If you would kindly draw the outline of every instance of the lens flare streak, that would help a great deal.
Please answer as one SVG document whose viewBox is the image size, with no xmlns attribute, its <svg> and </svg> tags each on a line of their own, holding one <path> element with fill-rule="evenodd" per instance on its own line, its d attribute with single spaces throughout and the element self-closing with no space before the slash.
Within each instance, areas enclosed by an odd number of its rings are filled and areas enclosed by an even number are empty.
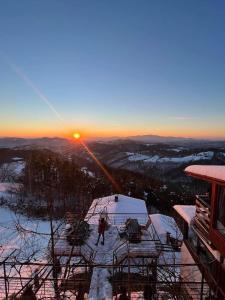
<svg viewBox="0 0 225 300">
<path fill-rule="evenodd" d="M 108 171 L 97 158 L 94 154 L 88 147 L 84 142 L 84 141 L 79 142 L 81 143 L 81 144 L 87 152 L 96 163 L 106 176 L 108 179 L 112 184 L 118 193 L 121 193 L 121 190 L 119 186 L 115 180 L 112 176 Z"/>
<path fill-rule="evenodd" d="M 11 62 L 9 58 L 4 55 L 0 52 L 1 56 L 5 58 L 4 59 L 8 65 L 11 69 L 13 71 L 17 74 L 19 78 L 23 80 L 26 84 L 32 88 L 32 89 L 39 97 L 49 108 L 61 122 L 65 125 L 65 121 L 59 113 L 54 107 L 50 101 L 47 97 L 32 81 L 18 66 Z"/>
<path fill-rule="evenodd" d="M 65 125 L 65 121 L 62 117 L 54 107 L 49 100 L 43 93 L 32 81 L 19 67 L 10 61 L 8 57 L 2 55 L 2 51 L 0 56 L 3 56 L 8 65 L 26 84 L 32 88 L 32 89 L 39 97 L 49 108 L 61 122 Z M 121 190 L 118 184 L 117 184 L 115 180 L 105 167 L 102 164 L 84 142 L 85 141 L 80 141 L 81 144 L 90 156 L 96 163 L 106 176 L 108 179 L 112 184 L 116 190 L 117 192 L 121 192 Z M 73 137 L 78 140 L 80 139 L 80 134 L 78 133 L 74 133 Z"/>
</svg>

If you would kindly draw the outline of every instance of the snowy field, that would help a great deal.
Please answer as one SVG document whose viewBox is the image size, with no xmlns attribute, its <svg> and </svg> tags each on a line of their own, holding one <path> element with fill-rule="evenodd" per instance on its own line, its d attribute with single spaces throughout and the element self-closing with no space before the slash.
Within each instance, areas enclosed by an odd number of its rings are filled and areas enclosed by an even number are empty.
<svg viewBox="0 0 225 300">
<path fill-rule="evenodd" d="M 134 162 L 142 161 L 145 163 L 172 163 L 177 164 L 195 162 L 201 160 L 211 160 L 215 152 L 211 151 L 207 151 L 205 152 L 200 152 L 196 154 L 184 156 L 178 156 L 170 157 L 164 156 L 166 157 L 161 157 L 158 155 L 145 155 L 137 153 L 127 152 L 126 153 L 127 156 L 129 161 Z"/>
<path fill-rule="evenodd" d="M 6 256 L 10 251 L 10 249 L 20 249 L 21 255 L 26 258 L 31 256 L 33 250 L 36 254 L 35 258 L 42 256 L 43 252 L 46 247 L 48 243 L 50 230 L 50 226 L 49 222 L 37 220 L 29 219 L 21 215 L 16 214 L 8 209 L 4 208 L 0 208 L 0 232 L 1 258 Z"/>
<path fill-rule="evenodd" d="M 50 223 L 46 221 L 30 218 L 14 212 L 9 209 L 2 206 L 0 209 L 0 246 L 1 256 L 6 257 L 10 250 L 11 249 L 20 249 L 21 256 L 26 259 L 32 255 L 32 252 L 35 252 L 35 259 L 42 255 L 44 250 L 48 243 L 50 231 Z M 12 193 L 21 186 L 15 183 L 0 183 L 0 198 L 4 199 L 12 203 L 15 199 L 15 195 Z"/>
<path fill-rule="evenodd" d="M 33 274 L 36 267 L 30 265 L 24 266 L 18 270 L 19 267 L 13 264 L 17 261 L 28 261 L 45 263 L 47 258 L 47 251 L 50 235 L 50 222 L 30 219 L 18 214 L 16 214 L 8 209 L 0 207 L 0 262 L 4 261 L 13 251 L 13 253 L 7 261 L 12 262 L 12 264 L 6 265 L 6 274 L 11 277 L 15 276 L 18 277 L 20 276 L 24 278 L 22 281 L 17 279 L 18 280 L 9 279 L 8 284 L 8 291 L 10 295 L 21 290 L 21 283 L 25 285 L 29 277 Z M 5 295 L 5 291 L 4 280 L 0 280 L 0 299 L 3 299 Z M 4 276 L 4 270 L 0 267 L 0 277 Z M 48 272 L 47 268 L 43 268 L 43 272 Z M 43 293 L 43 290 L 40 290 L 39 294 Z M 49 284 L 49 289 L 53 289 Z M 55 222 L 55 228 L 57 225 Z"/>
</svg>

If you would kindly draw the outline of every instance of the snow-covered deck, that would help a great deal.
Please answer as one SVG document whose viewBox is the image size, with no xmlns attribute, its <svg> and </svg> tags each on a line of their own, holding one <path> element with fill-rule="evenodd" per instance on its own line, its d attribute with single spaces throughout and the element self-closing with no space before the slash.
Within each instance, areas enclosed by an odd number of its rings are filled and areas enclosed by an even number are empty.
<svg viewBox="0 0 225 300">
<path fill-rule="evenodd" d="M 131 244 L 126 241 L 126 239 L 120 237 L 119 233 L 124 227 L 126 220 L 130 218 L 134 218 L 137 219 L 140 225 L 145 226 L 149 220 L 147 209 L 144 201 L 139 199 L 121 195 L 112 195 L 112 196 L 105 197 L 93 200 L 92 204 L 85 218 L 85 220 L 90 224 L 90 234 L 84 245 L 77 247 L 70 246 L 66 237 L 66 231 L 64 231 L 55 246 L 55 251 L 56 255 L 67 255 L 78 256 L 80 255 L 84 257 L 87 262 L 90 257 L 90 265 L 94 266 L 91 281 L 89 295 L 89 299 L 112 299 L 112 286 L 108 279 L 112 275 L 111 265 L 116 262 L 118 264 L 128 257 L 135 260 L 138 266 L 138 260 L 156 258 L 160 255 L 152 236 L 151 237 L 151 232 L 143 229 L 140 243 Z M 95 243 L 96 243 L 98 236 L 98 228 L 99 218 L 104 216 L 108 222 L 109 226 L 105 233 L 105 242 L 103 246 L 100 242 L 97 247 Z M 129 271 L 132 272 L 138 272 L 139 268 L 134 268 Z M 107 266 L 104 268 L 98 267 L 98 264 Z M 115 200 L 115 196 L 119 197 Z M 89 253 L 91 249 L 93 253 Z M 126 273 L 126 268 L 124 270 Z"/>
<path fill-rule="evenodd" d="M 174 208 L 181 217 L 190 225 L 192 220 L 194 219 L 196 211 L 196 206 L 194 205 L 177 205 L 173 206 Z"/>
<path fill-rule="evenodd" d="M 149 216 L 156 231 L 162 243 L 166 243 L 167 237 L 168 232 L 172 238 L 182 241 L 183 240 L 183 236 L 176 223 L 174 219 L 174 218 L 171 217 L 166 215 L 160 214 L 151 214 Z"/>
</svg>

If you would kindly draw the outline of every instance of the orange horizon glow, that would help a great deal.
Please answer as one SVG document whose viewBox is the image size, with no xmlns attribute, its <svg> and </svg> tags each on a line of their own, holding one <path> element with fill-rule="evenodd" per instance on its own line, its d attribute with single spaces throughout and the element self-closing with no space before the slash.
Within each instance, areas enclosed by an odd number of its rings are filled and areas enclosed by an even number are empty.
<svg viewBox="0 0 225 300">
<path fill-rule="evenodd" d="M 0 138 L 7 137 L 30 138 L 53 137 L 57 137 L 66 138 L 70 139 L 72 137 L 78 140 L 82 135 L 82 139 L 107 138 L 115 137 L 122 138 L 139 135 L 158 135 L 164 137 L 173 136 L 173 137 L 201 139 L 225 139 L 225 133 L 223 129 L 215 134 L 213 130 L 200 131 L 188 130 L 167 130 L 165 131 L 160 129 L 156 130 L 111 130 L 93 130 L 93 128 L 90 130 L 87 129 L 74 132 L 71 130 L 60 130 L 52 129 L 38 130 L 38 128 L 34 130 L 26 130 L 22 129 L 17 131 L 10 129 L 12 130 L 8 130 L 0 131 Z M 73 135 L 79 134 L 79 138 L 78 135 L 77 138 Z"/>
<path fill-rule="evenodd" d="M 225 139 L 225 134 L 216 134 L 216 135 L 203 132 L 199 133 L 183 132 L 185 133 L 172 131 L 164 132 L 159 131 L 153 132 L 143 132 L 137 131 L 131 132 L 133 131 L 126 132 L 120 131 L 122 132 L 115 131 L 117 132 L 110 132 L 106 133 L 106 132 L 87 133 L 81 136 L 85 139 L 102 138 L 112 138 L 116 137 L 121 138 L 125 138 L 130 136 L 149 135 L 156 135 L 164 137 L 190 138 L 197 139 L 213 139 L 211 140 L 220 139 Z M 66 138 L 70 139 L 70 137 L 74 135 L 72 134 L 73 135 L 67 133 L 61 132 L 53 132 L 49 131 L 39 132 L 38 133 L 34 132 L 20 132 L 14 133 L 16 132 L 8 132 L 0 133 L 0 138 L 40 138 L 45 137 L 54 138 L 52 137 Z"/>
</svg>

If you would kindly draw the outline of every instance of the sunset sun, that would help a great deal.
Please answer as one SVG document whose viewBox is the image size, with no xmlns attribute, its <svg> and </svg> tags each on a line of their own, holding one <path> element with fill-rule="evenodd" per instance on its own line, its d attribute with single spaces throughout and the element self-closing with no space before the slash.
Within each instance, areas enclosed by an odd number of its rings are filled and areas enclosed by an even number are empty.
<svg viewBox="0 0 225 300">
<path fill-rule="evenodd" d="M 78 140 L 79 138 L 80 140 L 80 133 L 77 132 L 76 131 L 73 135 L 74 138 Z"/>
</svg>

